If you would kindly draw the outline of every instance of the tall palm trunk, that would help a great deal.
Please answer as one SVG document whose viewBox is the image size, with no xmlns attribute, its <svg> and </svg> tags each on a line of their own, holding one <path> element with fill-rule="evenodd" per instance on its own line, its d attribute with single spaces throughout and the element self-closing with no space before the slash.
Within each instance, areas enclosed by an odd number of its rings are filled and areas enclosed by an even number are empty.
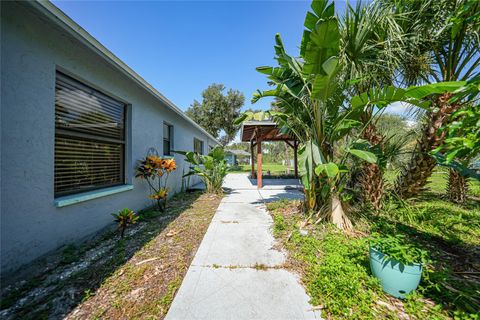
<svg viewBox="0 0 480 320">
<path fill-rule="evenodd" d="M 371 203 L 374 209 L 377 210 L 381 209 L 381 205 L 384 192 L 384 182 L 383 173 L 380 167 L 375 163 L 365 163 L 361 170 L 359 181 L 362 195 L 364 203 Z M 369 124 L 365 129 L 363 133 L 363 138 L 369 142 L 373 146 L 381 145 L 383 138 L 382 136 L 376 133 L 376 128 L 374 124 Z"/>
<path fill-rule="evenodd" d="M 430 154 L 431 151 L 441 145 L 445 138 L 445 132 L 439 132 L 440 128 L 447 123 L 452 113 L 458 110 L 460 106 L 456 104 L 448 104 L 451 94 L 447 93 L 438 97 L 435 102 L 435 109 L 427 114 L 427 122 L 424 128 L 421 136 L 418 140 L 416 146 L 409 163 L 402 171 L 395 183 L 395 192 L 403 198 L 408 198 L 414 196 L 420 192 L 427 182 L 427 180 L 431 175 L 436 164 L 436 162 Z"/>
<path fill-rule="evenodd" d="M 449 169 L 449 179 L 447 185 L 447 196 L 450 201 L 457 203 L 464 203 L 466 200 L 466 196 L 468 189 L 468 182 L 466 178 L 462 176 L 454 169 Z"/>
</svg>

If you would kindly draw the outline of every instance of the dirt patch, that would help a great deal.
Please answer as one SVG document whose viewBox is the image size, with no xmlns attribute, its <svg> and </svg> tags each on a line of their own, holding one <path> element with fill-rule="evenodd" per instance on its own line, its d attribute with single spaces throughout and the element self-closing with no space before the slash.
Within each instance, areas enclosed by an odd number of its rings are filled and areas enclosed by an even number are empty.
<svg viewBox="0 0 480 320">
<path fill-rule="evenodd" d="M 120 239 L 117 232 L 111 230 L 79 247 L 70 246 L 50 259 L 46 258 L 43 272 L 2 289 L 0 317 L 4 319 L 61 319 L 90 319 L 101 318 L 112 319 L 163 318 L 169 307 L 195 254 L 221 199 L 218 195 L 202 195 L 198 192 L 179 195 L 170 201 L 166 214 L 153 211 L 142 212 L 142 221 L 127 231 L 124 239 Z"/>
</svg>

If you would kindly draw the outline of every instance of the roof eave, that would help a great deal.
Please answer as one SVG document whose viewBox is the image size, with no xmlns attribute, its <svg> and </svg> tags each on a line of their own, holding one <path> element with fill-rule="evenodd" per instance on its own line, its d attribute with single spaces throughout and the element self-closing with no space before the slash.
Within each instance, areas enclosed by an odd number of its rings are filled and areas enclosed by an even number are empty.
<svg viewBox="0 0 480 320">
<path fill-rule="evenodd" d="M 31 5 L 32 7 L 41 12 L 48 18 L 59 26 L 64 30 L 91 49 L 95 52 L 107 62 L 147 91 L 173 111 L 189 122 L 215 142 L 221 146 L 221 143 L 197 123 L 184 114 L 185 113 L 164 96 L 132 69 L 117 57 L 79 25 L 65 14 L 57 7 L 49 1 L 32 1 L 30 2 L 23 2 Z"/>
</svg>

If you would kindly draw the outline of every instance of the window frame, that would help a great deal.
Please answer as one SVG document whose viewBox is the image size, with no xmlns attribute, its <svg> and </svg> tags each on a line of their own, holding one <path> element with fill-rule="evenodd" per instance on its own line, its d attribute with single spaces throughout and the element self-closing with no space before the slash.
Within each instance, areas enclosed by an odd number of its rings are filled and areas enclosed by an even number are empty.
<svg viewBox="0 0 480 320">
<path fill-rule="evenodd" d="M 193 151 L 200 154 L 200 155 L 204 155 L 204 141 L 195 137 L 193 139 Z M 201 146 L 201 152 L 197 152 L 196 149 L 196 142 L 199 142 Z"/>
<path fill-rule="evenodd" d="M 162 130 L 163 140 L 162 138 L 163 143 L 162 148 L 162 154 L 165 156 L 173 156 L 173 152 L 174 142 L 173 144 L 174 138 L 174 126 L 168 122 L 164 121 L 163 123 Z M 169 131 L 169 140 L 165 139 L 165 126 L 167 126 Z M 165 150 L 165 142 L 168 141 L 169 145 L 169 153 L 166 153 Z"/>
<path fill-rule="evenodd" d="M 81 90 L 91 95 L 96 93 L 105 96 L 110 99 L 115 101 L 123 106 L 123 116 L 121 119 L 123 123 L 123 130 L 121 139 L 106 137 L 100 134 L 83 132 L 57 127 L 56 120 L 54 120 L 54 197 L 55 199 L 69 196 L 74 196 L 93 191 L 105 189 L 118 186 L 122 186 L 127 184 L 126 164 L 127 158 L 127 147 L 128 119 L 128 104 L 103 90 L 91 85 L 87 82 L 62 71 L 57 69 L 55 77 L 55 87 L 54 91 L 55 101 L 57 97 L 57 88 L 58 78 L 62 81 L 66 81 Z M 119 146 L 120 166 L 118 178 L 119 182 L 117 183 L 98 184 L 94 186 L 78 189 L 60 191 L 56 191 L 57 171 L 55 167 L 57 163 L 56 147 L 57 137 L 67 139 L 90 143 L 95 142 L 106 144 Z M 57 106 L 56 101 L 54 104 L 54 110 L 55 118 L 57 115 L 56 110 Z"/>
</svg>

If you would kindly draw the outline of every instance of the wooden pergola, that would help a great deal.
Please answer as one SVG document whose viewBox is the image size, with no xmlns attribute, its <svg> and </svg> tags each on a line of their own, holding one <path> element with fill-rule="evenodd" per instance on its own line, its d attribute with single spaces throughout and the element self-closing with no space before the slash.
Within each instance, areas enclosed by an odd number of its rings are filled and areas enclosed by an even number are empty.
<svg viewBox="0 0 480 320">
<path fill-rule="evenodd" d="M 254 149 L 256 146 L 257 158 L 257 170 L 256 174 L 257 180 L 257 187 L 262 189 L 262 141 L 283 141 L 288 145 L 294 149 L 294 168 L 295 178 L 298 178 L 298 156 L 297 154 L 299 143 L 295 138 L 287 134 L 282 134 L 277 124 L 274 122 L 267 120 L 263 120 L 261 121 L 247 121 L 242 124 L 241 133 L 241 142 L 250 142 L 251 158 L 251 176 L 255 177 Z"/>
</svg>

